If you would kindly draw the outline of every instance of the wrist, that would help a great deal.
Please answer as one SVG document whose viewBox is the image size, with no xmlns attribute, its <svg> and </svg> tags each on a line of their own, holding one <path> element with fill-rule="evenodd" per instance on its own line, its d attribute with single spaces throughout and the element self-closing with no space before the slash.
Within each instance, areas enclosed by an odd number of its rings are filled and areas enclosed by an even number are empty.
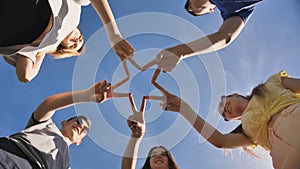
<svg viewBox="0 0 300 169">
<path fill-rule="evenodd" d="M 179 57 L 179 59 L 182 59 L 186 56 L 192 53 L 194 53 L 192 49 L 185 44 L 181 44 L 170 48 L 170 51 Z"/>
<path fill-rule="evenodd" d="M 131 137 L 134 138 L 138 139 L 142 139 L 144 135 L 144 133 L 137 133 L 139 134 L 135 133 L 131 133 Z"/>
<path fill-rule="evenodd" d="M 183 114 L 187 112 L 193 111 L 191 107 L 186 103 L 185 102 L 181 102 L 181 107 L 178 113 Z"/>
<path fill-rule="evenodd" d="M 78 90 L 73 92 L 73 98 L 74 102 L 89 102 L 91 101 L 89 95 L 89 91 L 88 89 L 84 89 L 82 90 Z"/>
<path fill-rule="evenodd" d="M 112 34 L 110 35 L 109 36 L 110 42 L 113 47 L 115 45 L 124 39 L 122 37 L 120 34 Z"/>
</svg>

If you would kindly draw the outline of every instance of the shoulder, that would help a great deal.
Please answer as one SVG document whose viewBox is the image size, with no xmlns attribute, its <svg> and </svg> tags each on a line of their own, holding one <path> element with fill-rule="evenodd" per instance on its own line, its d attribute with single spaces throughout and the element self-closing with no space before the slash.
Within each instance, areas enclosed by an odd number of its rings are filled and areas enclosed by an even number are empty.
<svg viewBox="0 0 300 169">
<path fill-rule="evenodd" d="M 282 82 L 281 76 L 282 77 L 290 77 L 287 73 L 286 71 L 282 70 L 281 71 L 270 76 L 265 83 L 266 85 L 274 83 L 278 83 L 281 84 Z"/>
</svg>

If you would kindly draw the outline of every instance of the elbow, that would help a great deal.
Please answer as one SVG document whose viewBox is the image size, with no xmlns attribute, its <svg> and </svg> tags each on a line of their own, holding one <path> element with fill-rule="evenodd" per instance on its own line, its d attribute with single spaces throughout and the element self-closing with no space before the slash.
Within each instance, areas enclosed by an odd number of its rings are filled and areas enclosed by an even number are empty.
<svg viewBox="0 0 300 169">
<path fill-rule="evenodd" d="M 18 74 L 17 77 L 18 75 L 18 79 L 21 83 L 22 82 L 26 83 L 31 81 L 34 77 L 26 74 Z"/>
<path fill-rule="evenodd" d="M 220 140 L 223 140 L 221 139 L 208 139 L 208 140 L 211 144 L 217 148 L 226 148 L 226 146 L 224 142 Z"/>
<path fill-rule="evenodd" d="M 212 145 L 213 145 L 217 148 L 225 148 L 224 145 L 223 145 L 219 143 L 212 143 Z"/>
<path fill-rule="evenodd" d="M 232 44 L 230 43 L 234 40 L 232 34 L 233 33 L 224 33 L 223 38 L 224 36 L 225 46 L 228 46 L 230 44 Z"/>
<path fill-rule="evenodd" d="M 222 49 L 228 46 L 233 42 L 236 37 L 234 36 L 233 35 L 233 34 L 229 32 L 221 31 L 222 32 L 218 32 L 215 34 L 217 38 L 214 40 L 212 40 L 212 43 L 215 45 L 213 46 L 219 50 L 220 49 Z"/>
</svg>

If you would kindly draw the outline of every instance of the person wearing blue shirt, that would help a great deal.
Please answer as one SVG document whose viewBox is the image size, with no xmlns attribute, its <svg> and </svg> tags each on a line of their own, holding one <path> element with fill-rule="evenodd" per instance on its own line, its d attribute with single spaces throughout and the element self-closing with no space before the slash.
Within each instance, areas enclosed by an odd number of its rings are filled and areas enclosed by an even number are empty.
<svg viewBox="0 0 300 169">
<path fill-rule="evenodd" d="M 252 13 L 257 3 L 261 2 L 263 0 L 187 0 L 185 5 L 185 9 L 191 14 L 195 16 L 199 16 L 212 13 L 214 12 L 216 8 L 220 10 L 221 15 L 223 19 L 223 22 L 217 31 L 207 36 L 185 44 L 182 44 L 165 49 L 159 52 L 156 58 L 158 68 L 168 72 L 173 70 L 180 60 L 187 57 L 196 55 L 203 54 L 215 51 L 222 49 L 228 46 L 241 32 Z"/>
</svg>

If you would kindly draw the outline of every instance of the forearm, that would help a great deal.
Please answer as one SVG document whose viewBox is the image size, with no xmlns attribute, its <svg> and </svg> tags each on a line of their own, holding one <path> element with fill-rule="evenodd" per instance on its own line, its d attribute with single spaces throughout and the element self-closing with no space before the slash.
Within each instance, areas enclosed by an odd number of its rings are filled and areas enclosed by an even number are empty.
<svg viewBox="0 0 300 169">
<path fill-rule="evenodd" d="M 221 49 L 224 48 L 230 44 L 228 43 L 227 42 L 228 38 L 225 38 L 227 37 L 219 35 L 222 34 L 218 32 L 213 34 L 206 36 L 208 37 L 203 37 L 194 41 L 184 44 L 182 44 L 172 47 L 166 50 L 169 50 L 174 53 L 178 56 L 183 59 L 184 58 L 201 54 L 204 54 L 216 51 Z"/>
<path fill-rule="evenodd" d="M 138 153 L 140 143 L 143 137 L 137 138 L 131 136 L 125 151 L 122 160 L 122 169 L 136 169 L 136 165 Z"/>
<path fill-rule="evenodd" d="M 180 113 L 194 128 L 197 132 L 209 142 L 215 146 L 218 147 L 222 147 L 223 143 L 222 140 L 224 140 L 223 136 L 224 136 L 223 134 L 218 131 L 218 130 L 203 119 L 188 105 L 187 104 L 183 104 Z"/>
<path fill-rule="evenodd" d="M 209 35 L 188 43 L 187 44 L 183 44 L 176 46 L 178 52 L 182 51 L 176 56 L 182 56 L 182 59 L 183 58 L 200 54 L 204 54 L 216 51 L 224 48 L 228 46 L 235 39 L 236 39 L 242 30 L 244 26 L 244 22 L 242 18 L 238 16 L 234 16 L 225 20 L 220 27 L 216 32 Z"/>
<path fill-rule="evenodd" d="M 116 43 L 121 36 L 120 32 L 117 25 L 109 4 L 107 0 L 90 0 L 91 3 L 101 19 L 106 30 L 108 36 L 111 42 L 112 43 Z"/>
<path fill-rule="evenodd" d="M 35 120 L 40 121 L 45 121 L 51 118 L 54 114 L 56 110 L 62 109 L 73 105 L 79 103 L 86 102 L 90 101 L 87 95 L 86 94 L 85 90 L 80 90 L 73 92 L 69 92 L 61 93 L 50 96 L 41 103 L 36 110 L 35 109 L 34 116 Z"/>
</svg>

